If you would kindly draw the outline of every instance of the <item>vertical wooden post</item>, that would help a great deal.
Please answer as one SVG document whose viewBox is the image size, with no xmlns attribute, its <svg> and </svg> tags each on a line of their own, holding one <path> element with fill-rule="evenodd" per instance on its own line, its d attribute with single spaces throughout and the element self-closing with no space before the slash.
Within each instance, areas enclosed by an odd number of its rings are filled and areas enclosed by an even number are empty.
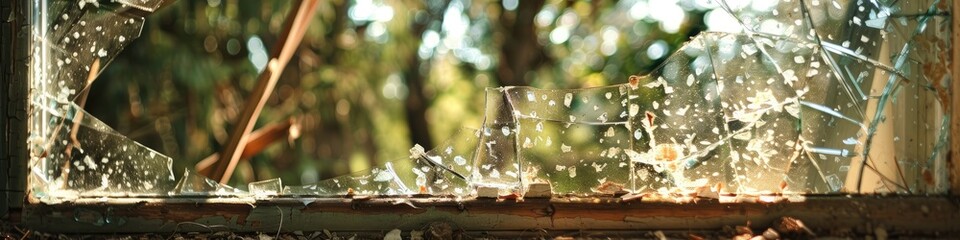
<svg viewBox="0 0 960 240">
<path fill-rule="evenodd" d="M 19 216 L 15 216 L 12 211 L 17 211 L 23 206 L 25 194 L 27 190 L 27 164 L 29 160 L 26 141 L 28 132 L 28 116 L 27 111 L 29 76 L 30 69 L 26 67 L 30 60 L 31 34 L 22 31 L 29 31 L 27 25 L 35 6 L 29 1 L 9 0 L 0 3 L 0 15 L 4 20 L 0 21 L 0 69 L 0 114 L 0 133 L 3 137 L 0 141 L 0 189 L 0 221 L 19 221 Z"/>
<path fill-rule="evenodd" d="M 951 95 L 950 110 L 950 152 L 948 160 L 949 173 L 950 193 L 955 196 L 960 195 L 960 139 L 956 138 L 960 135 L 960 18 L 957 17 L 955 11 L 960 8 L 960 1 L 953 1 L 951 8 L 951 47 L 952 51 L 950 67 L 951 71 L 950 88 Z"/>
</svg>

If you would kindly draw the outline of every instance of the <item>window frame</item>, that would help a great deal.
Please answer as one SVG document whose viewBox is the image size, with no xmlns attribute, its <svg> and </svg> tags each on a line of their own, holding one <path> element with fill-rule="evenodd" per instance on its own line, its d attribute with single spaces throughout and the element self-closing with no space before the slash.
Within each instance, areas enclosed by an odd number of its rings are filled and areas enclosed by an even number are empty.
<svg viewBox="0 0 960 240">
<path fill-rule="evenodd" d="M 761 229 L 774 226 L 780 217 L 790 217 L 802 220 L 805 225 L 817 232 L 839 229 L 870 231 L 879 226 L 898 231 L 933 233 L 960 234 L 960 203 L 956 197 L 934 196 L 914 196 L 837 195 L 809 197 L 802 201 L 763 202 L 742 198 L 740 202 L 726 203 L 711 199 L 688 199 L 682 202 L 671 199 L 647 199 L 631 201 L 608 197 L 557 197 L 518 201 L 490 199 L 412 198 L 276 198 L 258 201 L 245 201 L 237 199 L 192 198 L 144 199 L 133 198 L 113 199 L 85 199 L 57 204 L 29 203 L 22 211 L 22 224 L 39 231 L 81 233 L 151 232 L 155 233 L 225 231 L 243 232 L 342 231 L 377 232 L 393 229 L 416 230 L 435 222 L 446 222 L 466 232 L 487 232 L 505 234 L 543 229 L 551 232 L 665 230 L 696 231 L 717 231 L 726 226 L 748 225 L 752 228 Z M 99 227 L 94 224 L 97 219 L 115 219 L 115 221 L 104 220 Z"/>
<path fill-rule="evenodd" d="M 475 198 L 461 199 L 434 197 L 381 197 L 305 198 L 283 197 L 260 200 L 249 198 L 185 197 L 151 198 L 82 198 L 72 201 L 52 204 L 41 202 L 30 194 L 26 186 L 27 160 L 26 135 L 27 78 L 24 65 L 28 58 L 28 35 L 20 32 L 27 24 L 25 13 L 32 9 L 26 1 L 1 1 L 0 16 L 12 16 L 12 21 L 0 23 L 0 64 L 3 70 L 0 74 L 0 97 L 4 102 L 0 107 L 0 128 L 5 134 L 0 147 L 0 171 L 4 172 L 0 180 L 0 218 L 44 232 L 89 233 L 142 232 L 159 233 L 226 230 L 241 232 L 306 231 L 344 231 L 379 232 L 395 228 L 406 230 L 420 229 L 433 222 L 449 222 L 466 232 L 537 236 L 537 229 L 566 232 L 589 229 L 620 233 L 642 230 L 695 230 L 716 231 L 725 226 L 749 224 L 753 229 L 771 227 L 779 217 L 789 216 L 803 220 L 809 227 L 816 230 L 847 229 L 869 232 L 875 227 L 883 226 L 901 231 L 960 233 L 960 178 L 960 141 L 951 141 L 948 160 L 950 190 L 948 195 L 916 196 L 892 195 L 806 195 L 802 201 L 791 201 L 777 195 L 763 196 L 723 196 L 724 201 L 706 198 L 625 200 L 613 197 L 563 197 L 523 199 L 519 201 Z M 953 93 L 950 105 L 952 111 L 950 136 L 960 135 L 960 83 L 950 86 Z M 952 53 L 951 79 L 960 79 L 960 48 L 954 47 Z M 960 19 L 951 18 L 953 46 L 960 44 Z M 952 9 L 960 9 L 960 2 L 953 2 Z M 780 201 L 760 201 L 764 197 Z"/>
</svg>

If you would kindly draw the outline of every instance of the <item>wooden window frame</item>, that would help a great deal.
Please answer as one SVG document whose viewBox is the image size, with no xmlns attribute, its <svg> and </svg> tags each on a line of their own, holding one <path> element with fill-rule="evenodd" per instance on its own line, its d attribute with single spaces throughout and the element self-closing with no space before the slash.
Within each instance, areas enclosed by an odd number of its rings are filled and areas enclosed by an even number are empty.
<svg viewBox="0 0 960 240">
<path fill-rule="evenodd" d="M 4 176 L 0 177 L 0 219 L 24 225 L 32 229 L 49 232 L 86 233 L 148 232 L 159 233 L 225 230 L 243 232 L 312 231 L 328 230 L 337 231 L 380 232 L 395 228 L 405 230 L 420 229 L 433 222 L 447 222 L 466 232 L 483 232 L 489 234 L 537 235 L 539 230 L 574 232 L 586 230 L 622 233 L 650 230 L 716 231 L 725 226 L 749 224 L 755 228 L 771 227 L 779 217 L 789 216 L 800 219 L 813 230 L 840 229 L 869 232 L 878 225 L 896 231 L 953 234 L 960 234 L 960 141 L 951 141 L 948 160 L 950 189 L 947 195 L 925 196 L 879 195 L 821 195 L 807 196 L 801 201 L 768 196 L 782 201 L 766 202 L 751 198 L 740 198 L 730 202 L 722 202 L 715 199 L 645 199 L 633 201 L 610 197 L 580 198 L 576 197 L 512 200 L 417 197 L 272 198 L 265 200 L 199 197 L 142 198 L 83 198 L 73 201 L 53 204 L 43 203 L 31 196 L 26 189 L 26 100 L 27 87 L 25 71 L 27 34 L 18 32 L 25 24 L 25 1 L 1 1 L 0 16 L 13 16 L 12 21 L 0 23 L 0 66 L 2 66 L 0 92 L 4 104 L 0 104 L 0 124 L 5 136 L 0 145 L 0 169 Z M 960 84 L 951 84 L 951 136 L 960 135 Z M 952 47 L 952 80 L 960 79 L 960 48 Z M 960 20 L 951 17 L 953 47 L 960 43 Z M 960 1 L 953 1 L 952 9 L 960 9 Z"/>
</svg>

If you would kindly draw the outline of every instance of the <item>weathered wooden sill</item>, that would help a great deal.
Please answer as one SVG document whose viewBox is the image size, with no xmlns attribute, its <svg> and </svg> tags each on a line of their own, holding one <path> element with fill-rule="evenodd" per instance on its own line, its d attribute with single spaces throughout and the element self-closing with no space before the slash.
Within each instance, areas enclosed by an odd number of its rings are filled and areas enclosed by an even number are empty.
<svg viewBox="0 0 960 240">
<path fill-rule="evenodd" d="M 890 231 L 955 234 L 960 233 L 960 198 L 937 196 L 930 197 L 908 196 L 815 196 L 796 202 L 783 201 L 771 203 L 759 202 L 722 203 L 715 199 L 698 199 L 693 203 L 659 199 L 624 202 L 619 198 L 579 198 L 527 199 L 521 202 L 489 199 L 411 198 L 276 198 L 255 201 L 223 198 L 188 198 L 142 199 L 136 198 L 84 199 L 58 204 L 26 204 L 20 214 L 22 223 L 34 230 L 49 232 L 74 233 L 206 232 L 212 231 L 256 232 L 297 231 L 383 231 L 393 229 L 409 230 L 420 229 L 432 222 L 447 222 L 464 231 L 523 231 L 541 229 L 552 231 L 602 230 L 718 230 L 725 226 L 748 225 L 762 230 L 784 215 L 799 219 L 812 229 L 822 231 L 841 228 L 868 230 L 881 225 Z"/>
</svg>

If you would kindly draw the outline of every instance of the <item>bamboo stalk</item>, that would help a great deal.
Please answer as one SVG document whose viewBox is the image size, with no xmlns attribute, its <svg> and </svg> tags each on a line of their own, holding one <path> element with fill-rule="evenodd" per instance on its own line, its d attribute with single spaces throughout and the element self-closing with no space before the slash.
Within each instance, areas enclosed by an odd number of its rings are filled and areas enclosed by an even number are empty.
<svg viewBox="0 0 960 240">
<path fill-rule="evenodd" d="M 267 66 L 260 75 L 257 83 L 247 101 L 226 147 L 222 151 L 214 169 L 209 176 L 223 184 L 228 182 L 241 156 L 253 127 L 266 101 L 272 92 L 280 75 L 297 48 L 315 11 L 318 0 L 303 0 L 297 2 L 291 10 L 277 43 L 272 50 L 272 54 Z"/>
</svg>

